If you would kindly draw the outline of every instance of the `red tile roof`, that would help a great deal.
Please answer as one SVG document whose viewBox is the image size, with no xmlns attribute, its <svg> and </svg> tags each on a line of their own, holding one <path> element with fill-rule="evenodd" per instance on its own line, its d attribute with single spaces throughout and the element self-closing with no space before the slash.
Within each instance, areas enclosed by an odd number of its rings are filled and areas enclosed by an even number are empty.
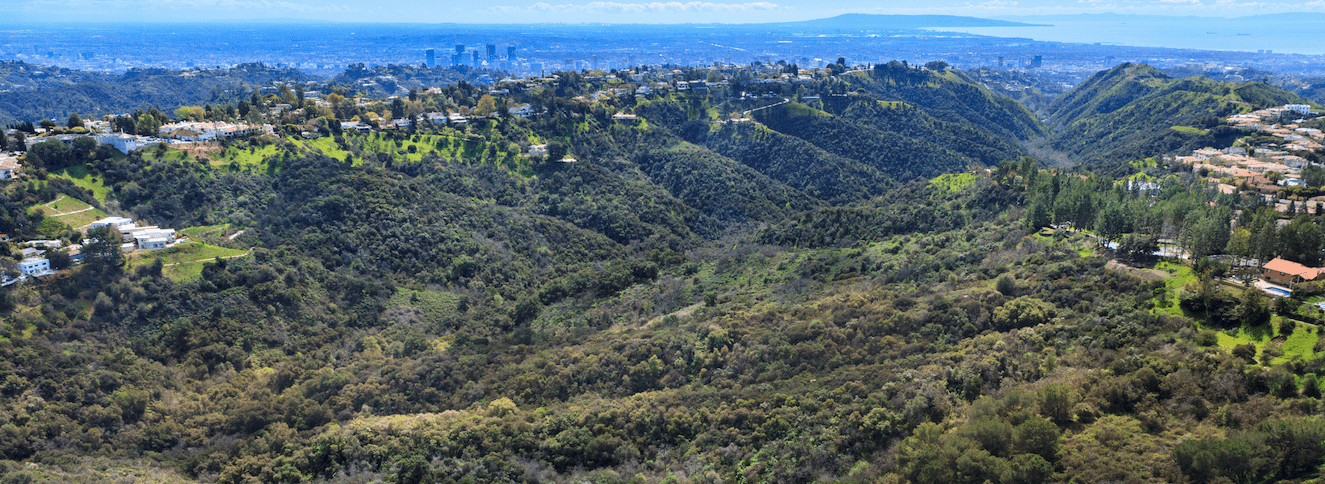
<svg viewBox="0 0 1325 484">
<path fill-rule="evenodd" d="M 1264 269 L 1277 271 L 1282 273 L 1294 275 L 1301 277 L 1305 280 L 1312 280 L 1325 271 L 1325 268 L 1314 268 L 1280 258 L 1275 258 L 1263 266 Z"/>
</svg>

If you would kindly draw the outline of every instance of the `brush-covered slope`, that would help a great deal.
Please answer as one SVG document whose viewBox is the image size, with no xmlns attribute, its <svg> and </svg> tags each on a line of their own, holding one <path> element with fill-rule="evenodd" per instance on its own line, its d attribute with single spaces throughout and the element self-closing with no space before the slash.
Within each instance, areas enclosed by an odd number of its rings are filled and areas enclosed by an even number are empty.
<svg viewBox="0 0 1325 484">
<path fill-rule="evenodd" d="M 1304 98 L 1283 89 L 1262 83 L 1224 83 L 1201 77 L 1172 79 L 1152 67 L 1142 64 L 1122 64 L 1112 69 L 1100 72 L 1053 102 L 1048 109 L 1049 119 L 1058 131 L 1050 139 L 1050 146 L 1073 155 L 1082 162 L 1118 162 L 1201 147 L 1226 145 L 1240 133 L 1225 126 L 1219 126 L 1216 118 L 1242 111 L 1291 103 L 1307 103 Z M 1200 131 L 1171 129 L 1175 126 L 1188 126 L 1199 122 L 1211 129 Z"/>
</svg>

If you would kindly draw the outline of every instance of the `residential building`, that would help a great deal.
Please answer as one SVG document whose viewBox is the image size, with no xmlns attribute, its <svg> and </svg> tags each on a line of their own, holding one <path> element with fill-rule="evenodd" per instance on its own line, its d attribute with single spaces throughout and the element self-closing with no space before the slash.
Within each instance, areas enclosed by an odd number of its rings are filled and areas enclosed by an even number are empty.
<svg viewBox="0 0 1325 484">
<path fill-rule="evenodd" d="M 12 156 L 4 154 L 0 154 L 0 180 L 11 180 L 15 178 L 19 172 L 21 167 L 16 158 Z"/>
<path fill-rule="evenodd" d="M 1275 258 L 1263 266 L 1263 278 L 1272 283 L 1288 286 L 1298 282 L 1314 280 L 1325 272 L 1325 269 L 1308 267 L 1299 263 L 1280 258 Z"/>
<path fill-rule="evenodd" d="M 91 229 L 103 226 L 122 227 L 133 223 L 132 219 L 121 217 L 108 217 L 95 221 L 90 224 Z"/>
<path fill-rule="evenodd" d="M 513 116 L 521 118 L 527 118 L 533 115 L 532 106 L 528 104 L 524 104 L 519 106 L 508 108 L 509 113 Z"/>
<path fill-rule="evenodd" d="M 1309 105 L 1303 104 L 1289 104 L 1284 106 L 1284 109 L 1287 110 L 1296 112 L 1302 115 L 1306 115 L 1311 114 L 1311 110 Z"/>
<path fill-rule="evenodd" d="M 38 275 L 51 271 L 49 260 L 37 257 L 29 257 L 18 263 L 18 266 L 22 274 L 27 275 Z"/>
<path fill-rule="evenodd" d="M 538 145 L 531 145 L 529 148 L 529 154 L 532 156 L 547 156 L 548 152 L 548 148 L 546 144 L 540 144 Z"/>
</svg>

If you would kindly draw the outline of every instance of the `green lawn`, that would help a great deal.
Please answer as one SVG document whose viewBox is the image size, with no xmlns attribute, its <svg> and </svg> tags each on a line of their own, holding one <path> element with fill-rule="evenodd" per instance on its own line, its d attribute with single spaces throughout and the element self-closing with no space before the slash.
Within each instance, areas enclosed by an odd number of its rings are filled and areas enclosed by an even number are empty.
<svg viewBox="0 0 1325 484">
<path fill-rule="evenodd" d="M 97 201 L 104 203 L 107 197 L 110 193 L 110 188 L 105 186 L 103 179 L 93 176 L 86 165 L 79 165 L 56 172 L 53 176 L 59 177 L 71 180 L 75 185 L 88 190 L 99 200 Z"/>
<path fill-rule="evenodd" d="M 96 220 L 106 217 L 106 213 L 83 201 L 61 193 L 55 201 L 29 207 L 28 212 L 33 213 L 38 210 L 42 211 L 48 219 L 55 220 L 74 229 L 87 225 Z"/>
<path fill-rule="evenodd" d="M 198 226 L 185 228 L 177 230 L 177 236 L 186 237 L 198 237 L 204 235 L 211 235 L 224 234 L 230 226 L 229 224 L 220 224 L 216 225 Z"/>
<path fill-rule="evenodd" d="M 1187 126 L 1173 126 L 1169 129 L 1182 133 L 1186 134 L 1201 135 L 1205 135 L 1209 133 L 1209 130 L 1203 129 Z"/>
<path fill-rule="evenodd" d="M 249 149 L 241 149 L 232 147 L 223 152 L 211 157 L 210 165 L 217 166 L 228 165 L 232 163 L 236 163 L 235 167 L 251 166 L 261 168 L 265 159 L 270 156 L 276 155 L 279 151 L 276 145 L 265 145 L 261 146 L 256 146 Z"/>
<path fill-rule="evenodd" d="M 218 257 L 223 257 L 227 258 L 245 255 L 246 251 L 215 246 L 194 241 L 180 244 L 170 248 L 148 251 L 137 251 L 130 254 L 128 265 L 130 269 L 152 264 L 156 259 L 161 259 L 166 266 L 163 270 L 164 274 L 174 280 L 181 281 L 193 280 L 200 276 L 203 265 L 214 260 Z"/>
<path fill-rule="evenodd" d="M 1269 327 L 1248 328 L 1244 326 L 1238 330 L 1237 334 L 1232 336 L 1222 331 L 1217 332 L 1219 346 L 1227 351 L 1231 351 L 1234 346 L 1251 343 L 1256 345 L 1258 357 L 1267 345 L 1281 335 L 1278 328 L 1282 318 L 1275 316 Z M 1282 346 L 1285 354 L 1272 360 L 1271 364 L 1279 364 L 1289 361 L 1295 356 L 1310 359 L 1316 356 L 1313 350 L 1319 336 L 1312 326 L 1298 323 L 1296 329 L 1284 339 Z"/>
</svg>

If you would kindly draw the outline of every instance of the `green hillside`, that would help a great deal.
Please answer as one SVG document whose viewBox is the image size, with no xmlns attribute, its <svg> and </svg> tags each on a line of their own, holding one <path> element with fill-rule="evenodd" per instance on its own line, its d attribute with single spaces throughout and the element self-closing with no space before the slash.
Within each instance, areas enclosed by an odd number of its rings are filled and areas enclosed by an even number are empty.
<svg viewBox="0 0 1325 484">
<path fill-rule="evenodd" d="M 1184 152 L 1207 146 L 1225 147 L 1244 133 L 1219 124 L 1218 119 L 1234 113 L 1284 104 L 1309 102 L 1294 93 L 1262 83 L 1223 83 L 1200 77 L 1173 79 L 1145 64 L 1122 64 L 1112 69 L 1098 73 L 1052 102 L 1047 109 L 1049 118 L 1056 131 L 1049 139 L 1050 146 L 1073 155 L 1077 161 L 1090 163 L 1127 161 L 1160 154 Z M 1199 125 L 1207 131 L 1197 132 L 1168 129 L 1176 125 L 1184 126 Z"/>
<path fill-rule="evenodd" d="M 718 73 L 733 82 L 699 91 L 615 96 L 625 78 L 569 73 L 515 88 L 509 99 L 545 108 L 533 117 L 475 115 L 462 124 L 422 121 L 369 133 L 340 129 L 339 122 L 393 113 L 487 110 L 498 103 L 488 91 L 462 82 L 410 97 L 291 110 L 277 133 L 189 149 L 149 148 L 128 154 L 38 147 L 17 180 L 0 186 L 0 231 L 22 240 L 51 237 L 81 243 L 82 264 L 51 251 L 57 272 L 0 288 L 0 482 L 398 483 L 859 483 L 1310 482 L 1325 465 L 1325 426 L 1320 419 L 1325 283 L 1298 283 L 1286 298 L 1230 281 L 1248 271 L 1227 261 L 1281 257 L 1318 266 L 1325 246 L 1324 214 L 1280 213 L 1258 193 L 1219 194 L 1186 166 L 1155 159 L 1110 170 L 1045 169 L 1020 147 L 1045 131 L 1025 110 L 972 85 L 957 71 L 898 65 L 871 71 L 831 70 L 804 84 L 750 71 Z M 1066 128 L 1103 130 L 1101 116 L 1167 116 L 1154 124 L 1173 136 L 1206 137 L 1169 103 L 1271 102 L 1277 90 L 1150 77 L 1153 90 L 1106 110 L 1100 102 Z M 72 228 L 59 219 L 93 213 L 133 217 L 139 223 L 174 228 L 189 241 L 170 249 L 123 252 L 118 230 Z M 15 273 L 21 252 L 8 243 L 0 272 Z M 1157 191 L 1128 188 L 1132 179 L 1154 181 Z"/>
</svg>

